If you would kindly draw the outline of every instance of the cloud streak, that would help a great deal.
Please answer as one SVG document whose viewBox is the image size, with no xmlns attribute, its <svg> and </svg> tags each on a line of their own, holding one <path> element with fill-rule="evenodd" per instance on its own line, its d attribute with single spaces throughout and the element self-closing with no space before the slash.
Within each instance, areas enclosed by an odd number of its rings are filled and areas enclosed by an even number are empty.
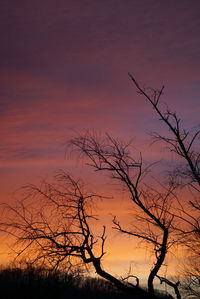
<svg viewBox="0 0 200 299">
<path fill-rule="evenodd" d="M 108 193 L 114 190 L 114 199 L 108 200 L 102 208 L 101 214 L 103 218 L 112 209 L 115 200 L 115 210 L 125 222 L 129 207 L 125 206 L 122 192 L 117 194 L 116 186 L 111 186 L 99 176 L 97 181 L 95 176 L 83 167 L 84 161 L 66 152 L 66 141 L 74 134 L 88 130 L 94 130 L 102 133 L 106 132 L 125 140 L 132 138 L 137 152 L 142 151 L 145 162 L 153 162 L 161 158 L 162 164 L 158 171 L 168 163 L 169 156 L 159 145 L 149 146 L 150 139 L 148 133 L 157 130 L 163 133 L 165 129 L 157 119 L 144 99 L 137 94 L 126 73 L 131 72 L 139 81 L 147 86 L 159 88 L 162 84 L 166 85 L 163 101 L 179 113 L 189 128 L 199 124 L 199 115 L 200 79 L 199 75 L 200 63 L 200 40 L 199 36 L 200 20 L 200 0 L 170 0 L 166 1 L 148 0 L 137 1 L 105 0 L 98 1 L 90 0 L 36 0 L 32 1 L 20 0 L 1 1 L 0 20 L 1 45 L 0 50 L 0 202 L 12 202 L 12 193 L 22 185 L 32 182 L 38 182 L 41 177 L 46 177 L 56 169 L 64 168 L 85 179 L 95 191 Z M 116 254 L 111 263 L 120 259 L 121 264 L 124 260 L 116 250 Z M 138 262 L 141 257 L 138 252 Z M 123 203 L 124 210 L 120 211 Z M 117 269 L 122 266 L 118 264 Z"/>
</svg>

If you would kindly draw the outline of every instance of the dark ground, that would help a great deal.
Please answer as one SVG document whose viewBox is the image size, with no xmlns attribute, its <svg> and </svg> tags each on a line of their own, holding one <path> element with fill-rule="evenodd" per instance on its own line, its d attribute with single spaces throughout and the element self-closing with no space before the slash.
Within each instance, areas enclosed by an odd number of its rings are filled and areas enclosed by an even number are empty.
<svg viewBox="0 0 200 299">
<path fill-rule="evenodd" d="M 0 271 L 0 298 L 3 299 L 69 299 L 73 298 L 104 299 L 134 299 L 133 296 L 129 296 L 116 290 L 112 285 L 101 279 L 89 278 L 84 278 L 80 276 L 68 275 L 64 275 L 59 272 L 52 272 L 39 269 L 30 268 L 24 269 L 14 268 L 16 269 L 4 269 Z"/>
</svg>

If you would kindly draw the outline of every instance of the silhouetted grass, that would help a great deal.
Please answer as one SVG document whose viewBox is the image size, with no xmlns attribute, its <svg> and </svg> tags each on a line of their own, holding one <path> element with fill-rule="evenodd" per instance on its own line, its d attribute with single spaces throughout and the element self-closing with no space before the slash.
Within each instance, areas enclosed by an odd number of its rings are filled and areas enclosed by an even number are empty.
<svg viewBox="0 0 200 299">
<path fill-rule="evenodd" d="M 23 299 L 27 298 L 32 299 L 39 298 L 37 299 L 44 298 L 50 298 L 48 299 L 58 298 L 66 288 L 72 287 L 74 282 L 73 283 L 72 277 L 61 276 L 59 273 L 53 272 L 52 273 L 38 269 L 31 268 L 23 269 L 16 268 L 14 269 L 7 269 L 1 270 L 0 275 L 0 281 L 1 299 L 7 299 L 18 298 Z"/>
<path fill-rule="evenodd" d="M 62 274 L 64 273 L 53 271 L 53 272 L 46 270 L 29 267 L 25 269 L 15 268 L 10 268 L 4 269 L 0 271 L 0 287 L 1 299 L 45 299 L 43 298 L 52 299 L 59 299 L 82 298 L 122 298 L 122 294 L 116 290 L 108 283 L 101 279 L 88 278 L 84 278 L 79 276 L 67 275 Z"/>
<path fill-rule="evenodd" d="M 76 298 L 81 299 L 85 298 L 90 299 L 94 298 L 97 299 L 113 299 L 111 298 L 119 299 L 134 298 L 120 292 L 109 283 L 103 279 L 91 278 L 84 278 L 79 275 L 66 275 L 61 272 L 38 269 L 32 267 L 28 267 L 24 269 L 16 268 L 9 268 L 0 270 L 0 298 L 3 299 L 67 299 Z"/>
</svg>

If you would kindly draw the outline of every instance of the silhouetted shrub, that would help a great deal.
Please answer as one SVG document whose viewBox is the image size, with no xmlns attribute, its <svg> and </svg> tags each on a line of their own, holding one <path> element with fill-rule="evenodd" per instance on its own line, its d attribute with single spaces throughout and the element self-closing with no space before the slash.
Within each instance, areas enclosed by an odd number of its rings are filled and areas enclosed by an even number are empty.
<svg viewBox="0 0 200 299">
<path fill-rule="evenodd" d="M 102 279 L 97 278 L 85 277 L 78 275 L 71 274 L 71 275 L 58 271 L 52 271 L 40 268 L 36 268 L 28 266 L 26 269 L 14 268 L 9 268 L 0 270 L 0 288 L 1 292 L 0 299 L 5 299 L 70 299 L 74 298 L 81 299 L 85 298 L 90 299 L 113 299 L 127 299 L 125 298 L 140 299 L 138 298 L 134 298 L 123 293 L 118 290 L 110 283 Z M 170 299 L 170 297 L 160 295 L 160 298 Z"/>
<path fill-rule="evenodd" d="M 11 269 L 7 268 L 0 271 L 0 281 L 1 299 L 14 299 L 18 298 L 22 299 L 26 298 L 33 299 L 47 298 L 51 299 L 60 297 L 65 289 L 76 287 L 78 277 L 77 279 L 73 279 L 72 275 L 64 275 L 63 273 L 54 271 L 51 272 L 47 270 L 43 269 L 37 269 L 30 267 L 25 269 L 15 268 Z"/>
</svg>

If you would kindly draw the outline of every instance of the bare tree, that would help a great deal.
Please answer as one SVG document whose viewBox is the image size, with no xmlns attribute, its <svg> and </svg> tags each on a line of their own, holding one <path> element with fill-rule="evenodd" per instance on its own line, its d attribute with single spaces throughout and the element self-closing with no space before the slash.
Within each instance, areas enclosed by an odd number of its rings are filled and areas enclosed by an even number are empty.
<svg viewBox="0 0 200 299">
<path fill-rule="evenodd" d="M 130 235 L 148 243 L 155 253 L 155 260 L 148 278 L 148 292 L 139 287 L 139 278 L 136 279 L 136 284 L 130 284 L 127 279 L 118 278 L 105 271 L 102 265 L 103 258 L 105 254 L 106 229 L 103 225 L 101 235 L 97 237 L 91 229 L 93 222 L 98 220 L 94 214 L 92 202 L 100 196 L 87 193 L 82 183 L 64 172 L 60 173 L 53 184 L 44 181 L 40 187 L 32 186 L 27 187 L 28 192 L 26 197 L 33 205 L 28 204 L 26 200 L 21 201 L 14 207 L 7 205 L 7 221 L 1 224 L 1 229 L 8 232 L 17 238 L 20 248 L 18 256 L 28 251 L 32 254 L 33 262 L 44 260 L 55 267 L 59 267 L 63 262 L 68 269 L 80 263 L 86 265 L 92 265 L 98 275 L 109 281 L 122 291 L 143 298 L 156 298 L 154 287 L 154 280 L 165 260 L 169 248 L 174 244 L 172 223 L 174 219 L 173 215 L 169 213 L 174 196 L 174 186 L 170 185 L 161 192 L 149 187 L 145 183 L 145 178 L 150 168 L 144 168 L 141 156 L 138 161 L 131 156 L 129 143 L 121 142 L 107 135 L 103 142 L 92 135 L 87 134 L 71 140 L 71 144 L 88 158 L 89 164 L 97 171 L 105 171 L 111 174 L 112 179 L 119 181 L 126 190 L 135 211 L 135 218 L 131 229 L 123 228 L 117 218 L 113 218 L 114 229 L 122 233 Z"/>
<path fill-rule="evenodd" d="M 86 134 L 86 135 L 75 138 L 70 142 L 79 149 L 81 153 L 85 154 L 89 160 L 88 164 L 96 170 L 94 171 L 105 171 L 111 175 L 111 178 L 120 182 L 126 191 L 128 197 L 131 201 L 133 205 L 132 208 L 135 213 L 135 218 L 130 229 L 122 227 L 116 217 L 113 218 L 114 229 L 124 234 L 137 238 L 146 242 L 153 248 L 155 256 L 155 261 L 148 278 L 148 290 L 150 294 L 154 294 L 154 280 L 165 260 L 169 248 L 175 243 L 175 239 L 169 237 L 173 232 L 172 225 L 174 218 L 173 213 L 170 212 L 174 196 L 174 185 L 165 186 L 164 190 L 160 191 L 148 186 L 145 182 L 145 177 L 149 169 L 148 167 L 144 168 L 141 155 L 138 160 L 132 157 L 130 150 L 130 144 L 128 143 L 121 142 L 108 135 L 102 141 L 90 134 Z"/>
<path fill-rule="evenodd" d="M 190 199 L 184 204 L 178 199 L 178 206 L 174 209 L 173 214 L 179 221 L 179 227 L 175 227 L 178 232 L 179 230 L 179 236 L 186 246 L 189 248 L 189 256 L 195 257 L 196 261 L 199 261 L 200 251 L 199 253 L 200 239 L 200 196 L 200 154 L 199 150 L 200 132 L 199 126 L 195 131 L 189 131 L 183 127 L 181 119 L 176 112 L 173 112 L 167 107 L 164 111 L 161 107 L 161 97 L 164 90 L 164 86 L 157 90 L 152 88 L 142 87 L 130 73 L 129 76 L 134 84 L 138 93 L 145 97 L 148 102 L 149 102 L 159 118 L 168 129 L 169 135 L 161 135 L 158 133 L 153 133 L 154 141 L 160 141 L 167 145 L 168 149 L 177 155 L 183 163 L 181 166 L 176 166 L 170 175 L 170 179 L 174 182 L 178 182 L 179 187 L 190 187 L 191 189 Z M 187 266 L 185 269 L 185 274 L 192 283 L 190 285 L 190 290 L 195 278 L 195 282 L 198 282 L 200 273 L 197 275 L 195 263 L 192 263 L 190 258 L 190 268 L 195 267 L 189 271 Z M 188 212 L 189 206 L 192 208 Z M 185 204 L 190 205 L 185 207 Z M 181 222 L 183 226 L 181 229 Z"/>
<path fill-rule="evenodd" d="M 200 192 L 200 155 L 199 151 L 200 129 L 198 129 L 194 132 L 191 132 L 183 127 L 182 128 L 181 119 L 176 112 L 172 112 L 168 107 L 163 111 L 160 105 L 160 100 L 164 90 L 164 86 L 161 87 L 161 89 L 157 89 L 142 87 L 140 85 L 130 73 L 129 76 L 134 84 L 139 94 L 143 95 L 151 105 L 161 121 L 165 124 L 169 131 L 170 137 L 161 135 L 157 132 L 153 134 L 154 140 L 162 141 L 168 146 L 169 150 L 173 152 L 182 159 L 185 163 L 181 168 L 177 168 L 175 172 L 181 179 L 185 179 L 188 181 L 186 183 L 194 189 Z M 193 206 L 199 209 L 199 203 L 191 202 Z"/>
<path fill-rule="evenodd" d="M 177 236 L 181 235 L 184 240 L 195 233 L 199 233 L 200 226 L 198 213 L 200 209 L 199 198 L 187 201 L 191 208 L 195 210 L 197 215 L 190 215 L 176 195 L 177 186 L 186 185 L 199 194 L 200 190 L 200 155 L 197 149 L 199 138 L 199 129 L 193 135 L 181 127 L 181 122 L 176 113 L 169 110 L 162 111 L 159 106 L 164 87 L 159 90 L 142 88 L 131 74 L 129 75 L 136 87 L 138 92 L 146 98 L 168 129 L 171 135 L 166 137 L 155 133 L 154 138 L 162 141 L 185 162 L 183 166 L 176 168 L 169 183 L 161 184 L 153 187 L 148 184 L 148 173 L 151 165 L 145 167 L 141 155 L 134 157 L 131 147 L 131 143 L 122 142 L 107 134 L 103 139 L 89 133 L 73 138 L 70 142 L 73 147 L 86 157 L 88 165 L 98 172 L 103 172 L 110 175 L 111 179 L 118 182 L 123 188 L 128 199 L 132 205 L 133 217 L 131 225 L 121 223 L 117 216 L 113 216 L 112 225 L 114 230 L 142 241 L 147 244 L 154 257 L 154 261 L 148 275 L 147 287 L 148 291 L 141 289 L 139 285 L 139 278 L 133 273 L 124 278 L 117 278 L 104 269 L 103 260 L 105 253 L 106 227 L 102 225 L 102 231 L 98 237 L 92 229 L 94 221 L 98 221 L 93 209 L 93 203 L 99 196 L 95 194 L 91 194 L 86 191 L 82 182 L 63 172 L 58 175 L 53 183 L 43 182 L 40 187 L 29 186 L 27 197 L 34 205 L 27 204 L 27 200 L 21 201 L 14 207 L 6 205 L 8 213 L 6 222 L 1 223 L 1 229 L 8 232 L 17 238 L 19 245 L 18 256 L 30 251 L 34 262 L 44 260 L 54 267 L 59 267 L 63 262 L 68 269 L 80 265 L 93 266 L 97 274 L 109 281 L 119 289 L 127 293 L 138 296 L 138 298 L 156 298 L 154 284 L 156 277 L 174 288 L 177 298 L 181 298 L 178 290 L 179 282 L 171 282 L 168 278 L 160 276 L 160 271 L 165 262 L 167 254 L 172 246 L 178 242 Z M 132 276 L 137 280 L 134 285 L 127 280 Z M 179 176 L 181 180 L 178 185 L 174 178 L 174 174 Z M 177 225 L 184 222 L 184 227 Z"/>
<path fill-rule="evenodd" d="M 21 249 L 18 252 L 18 257 L 26 251 L 30 250 L 33 262 L 44 260 L 54 267 L 58 267 L 63 262 L 66 264 L 68 269 L 76 265 L 77 258 L 82 260 L 86 264 L 90 261 L 92 249 L 98 241 L 93 235 L 88 224 L 88 220 L 96 218 L 92 215 L 91 206 L 91 201 L 98 196 L 85 193 L 82 182 L 74 178 L 65 172 L 61 172 L 56 177 L 56 181 L 50 183 L 43 181 L 39 187 L 33 185 L 25 187 L 26 195 L 24 199 L 16 203 L 16 207 L 5 204 L 7 222 L 1 224 L 1 228 L 6 230 L 15 237 Z M 99 259 L 104 255 L 105 227 L 100 238 L 101 242 L 101 251 L 98 257 Z"/>
<path fill-rule="evenodd" d="M 128 284 L 125 280 L 115 277 L 103 269 L 102 263 L 105 253 L 106 229 L 103 225 L 102 232 L 100 236 L 96 236 L 91 228 L 94 224 L 93 222 L 98 220 L 92 211 L 93 205 L 93 201 L 98 198 L 98 195 L 87 193 L 81 181 L 75 179 L 65 172 L 61 172 L 57 177 L 53 184 L 43 181 L 40 187 L 32 186 L 26 187 L 27 195 L 23 201 L 18 202 L 16 206 L 5 205 L 6 213 L 6 221 L 1 224 L 1 230 L 9 233 L 16 238 L 18 247 L 17 254 L 18 257 L 27 252 L 32 263 L 43 262 L 47 265 L 57 268 L 64 264 L 65 271 L 81 265 L 89 266 L 93 266 L 97 274 L 107 280 L 120 290 L 136 297 L 133 298 L 157 298 L 157 296 L 149 296 L 149 292 L 139 287 L 139 284 Z M 160 246 L 156 243 L 156 247 Z"/>
</svg>

